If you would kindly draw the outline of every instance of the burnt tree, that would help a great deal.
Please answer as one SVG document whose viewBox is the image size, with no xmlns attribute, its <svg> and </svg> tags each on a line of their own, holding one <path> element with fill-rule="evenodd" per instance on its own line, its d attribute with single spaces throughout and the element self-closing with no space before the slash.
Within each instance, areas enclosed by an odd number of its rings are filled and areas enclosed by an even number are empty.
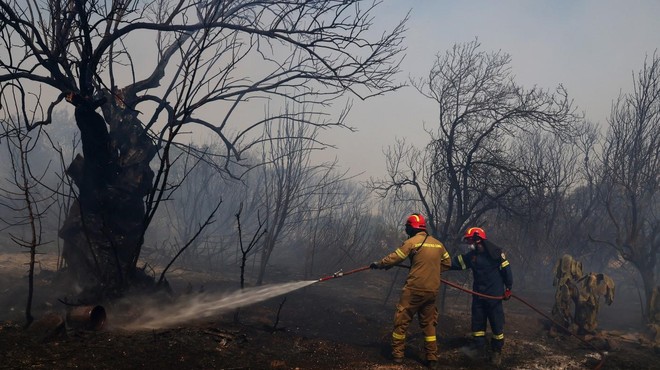
<svg viewBox="0 0 660 370">
<path fill-rule="evenodd" d="M 613 103 L 611 113 L 608 119 L 609 127 L 605 140 L 602 162 L 602 171 L 598 192 L 603 215 L 600 221 L 601 229 L 594 232 L 591 236 L 593 240 L 610 246 L 625 260 L 631 263 L 638 271 L 641 277 L 646 303 L 642 310 L 646 321 L 652 321 L 649 315 L 653 292 L 658 283 L 657 272 L 660 249 L 660 217 L 658 217 L 660 180 L 660 100 L 660 57 L 657 53 L 645 61 L 643 67 L 633 79 L 633 91 L 621 95 Z"/>
<path fill-rule="evenodd" d="M 113 296 L 120 293 L 130 282 L 137 283 L 136 254 L 136 246 L 141 244 L 144 231 L 145 210 L 143 198 L 151 192 L 154 173 L 149 165 L 156 152 L 156 144 L 139 130 L 139 122 L 129 117 L 115 117 L 109 131 L 104 118 L 94 110 L 94 103 L 86 102 L 73 94 L 66 98 L 75 105 L 75 118 L 82 137 L 83 155 L 78 155 L 67 169 L 67 173 L 73 180 L 78 189 L 78 196 L 70 209 L 58 235 L 64 240 L 62 255 L 70 271 L 78 281 L 91 281 L 90 287 L 108 286 L 104 293 Z"/>
<path fill-rule="evenodd" d="M 51 104 L 31 127 L 48 125 L 55 107 L 71 103 L 82 139 L 83 151 L 68 167 L 67 173 L 74 181 L 78 195 L 60 231 L 67 268 L 87 289 L 86 300 L 116 297 L 132 286 L 153 283 L 152 279 L 144 279 L 138 266 L 145 233 L 162 200 L 173 196 L 169 175 L 172 164 L 171 148 L 191 142 L 189 136 L 178 137 L 196 127 L 225 145 L 226 170 L 242 159 L 258 140 L 260 127 L 269 121 L 249 114 L 262 109 L 259 101 L 296 102 L 326 109 L 350 93 L 362 99 L 398 88 L 391 79 L 398 70 L 404 21 L 380 35 L 371 34 L 373 4 L 355 0 L 239 1 L 118 1 L 96 2 L 84 0 L 14 0 L 0 2 L 0 84 L 20 83 L 39 94 L 27 94 L 21 105 L 30 107 L 52 96 Z M 317 126 L 346 126 L 342 119 L 332 122 L 300 122 Z M 247 169 L 258 163 L 244 163 Z"/>
<path fill-rule="evenodd" d="M 468 43 L 456 44 L 443 54 L 438 54 L 428 76 L 411 82 L 422 95 L 434 102 L 438 110 L 437 126 L 426 128 L 429 138 L 428 144 L 423 148 L 415 147 L 400 139 L 386 151 L 387 177 L 371 180 L 369 186 L 381 196 L 391 193 L 403 200 L 416 202 L 425 215 L 431 232 L 443 240 L 458 241 L 466 225 L 482 223 L 493 211 L 516 212 L 518 199 L 525 197 L 530 183 L 546 180 L 519 160 L 518 153 L 511 153 L 511 145 L 521 133 L 541 131 L 552 132 L 563 137 L 570 135 L 579 120 L 568 94 L 562 86 L 550 91 L 535 87 L 527 89 L 517 83 L 511 70 L 511 57 L 507 53 L 482 51 L 480 43 L 476 40 Z"/>
<path fill-rule="evenodd" d="M 38 158 L 30 156 L 36 151 L 43 133 L 40 129 L 29 131 L 25 128 L 31 121 L 30 115 L 25 111 L 19 108 L 16 115 L 10 115 L 5 111 L 0 111 L 0 144 L 7 147 L 0 151 L 0 155 L 8 166 L 0 181 L 0 230 L 7 234 L 14 244 L 22 248 L 28 255 L 27 269 L 28 287 L 25 310 L 26 327 L 30 325 L 34 319 L 32 312 L 35 283 L 35 267 L 37 263 L 38 247 L 48 243 L 47 238 L 44 237 L 43 226 L 48 210 L 55 202 L 54 194 L 58 191 L 57 187 L 48 187 L 43 185 L 43 180 L 48 164 L 39 165 Z M 11 84 L 3 89 L 0 101 L 0 107 L 7 106 L 16 106 L 25 92 L 21 86 Z"/>
</svg>

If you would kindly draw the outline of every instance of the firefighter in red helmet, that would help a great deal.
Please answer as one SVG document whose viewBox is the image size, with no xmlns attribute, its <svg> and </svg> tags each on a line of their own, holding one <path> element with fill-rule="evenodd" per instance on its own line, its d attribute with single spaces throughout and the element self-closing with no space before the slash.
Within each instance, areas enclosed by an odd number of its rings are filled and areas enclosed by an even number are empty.
<svg viewBox="0 0 660 370">
<path fill-rule="evenodd" d="M 489 322 L 492 330 L 491 345 L 492 352 L 490 361 L 494 365 L 499 366 L 501 362 L 501 353 L 504 343 L 504 315 L 502 299 L 506 300 L 510 299 L 513 280 L 510 264 L 501 248 L 488 239 L 484 230 L 478 227 L 472 227 L 467 229 L 463 239 L 470 244 L 470 251 L 456 256 L 452 259 L 451 270 L 460 270 L 471 269 L 473 274 L 473 290 L 478 293 L 501 298 L 491 299 L 473 295 L 471 308 L 472 318 L 471 322 L 473 341 L 472 345 L 461 350 L 469 356 L 473 357 L 484 353 L 486 341 L 486 332 L 487 322 Z"/>
<path fill-rule="evenodd" d="M 427 233 L 425 219 L 421 214 L 413 213 L 408 218 L 405 226 L 406 232 L 409 237 L 400 247 L 379 261 L 374 262 L 369 266 L 374 269 L 386 269 L 409 259 L 411 267 L 396 308 L 392 338 L 392 356 L 395 363 L 403 362 L 406 332 L 407 328 L 415 314 L 418 314 L 419 323 L 424 335 L 426 359 L 429 367 L 434 368 L 437 363 L 437 351 L 436 330 L 438 315 L 436 300 L 440 286 L 441 272 L 450 269 L 451 259 L 443 244 L 435 238 Z"/>
</svg>

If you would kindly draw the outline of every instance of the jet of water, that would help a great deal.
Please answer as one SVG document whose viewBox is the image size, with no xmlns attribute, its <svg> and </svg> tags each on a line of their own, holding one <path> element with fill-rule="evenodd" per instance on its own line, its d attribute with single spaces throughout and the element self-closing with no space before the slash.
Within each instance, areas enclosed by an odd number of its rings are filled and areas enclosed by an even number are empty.
<svg viewBox="0 0 660 370">
<path fill-rule="evenodd" d="M 192 297 L 188 300 L 179 302 L 169 306 L 157 306 L 148 309 L 130 323 L 121 326 L 127 330 L 137 330 L 156 329 L 174 326 L 186 322 L 211 317 L 242 307 L 260 302 L 303 288 L 319 281 L 320 280 L 307 280 L 249 288 L 226 295 L 220 295 L 206 294 Z"/>
</svg>

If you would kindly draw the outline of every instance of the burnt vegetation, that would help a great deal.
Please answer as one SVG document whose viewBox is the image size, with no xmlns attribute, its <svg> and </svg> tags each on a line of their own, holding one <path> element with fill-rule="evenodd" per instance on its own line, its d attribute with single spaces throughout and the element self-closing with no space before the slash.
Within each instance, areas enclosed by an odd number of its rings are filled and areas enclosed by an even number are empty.
<svg viewBox="0 0 660 370">
<path fill-rule="evenodd" d="M 659 239 L 660 55 L 647 55 L 634 77 L 632 90 L 614 98 L 608 121 L 594 124 L 581 114 L 565 88 L 528 88 L 515 81 L 510 54 L 485 50 L 477 39 L 440 52 L 427 76 L 398 84 L 399 63 L 405 52 L 405 17 L 388 31 L 374 33 L 373 3 L 353 0 L 297 1 L 114 1 L 12 0 L 0 2 L 0 141 L 2 148 L 0 195 L 0 252 L 7 256 L 1 275 L 0 343 L 16 368 L 53 364 L 58 350 L 41 342 L 63 341 L 75 350 L 85 347 L 85 340 L 110 352 L 153 357 L 150 347 L 182 345 L 189 352 L 172 350 L 157 360 L 124 364 L 120 368 L 165 366 L 179 360 L 184 367 L 353 368 L 386 363 L 381 348 L 388 333 L 392 306 L 391 292 L 404 274 L 392 270 L 386 279 L 349 277 L 358 285 L 316 285 L 265 304 L 230 312 L 234 317 L 149 333 L 65 331 L 61 322 L 35 321 L 41 314 L 102 303 L 110 314 L 131 316 L 136 296 L 153 295 L 163 302 L 178 302 L 210 290 L 236 290 L 255 285 L 314 279 L 337 270 L 361 266 L 400 244 L 401 218 L 412 210 L 426 214 L 429 229 L 454 254 L 461 250 L 460 238 L 466 226 L 481 225 L 504 247 L 514 269 L 516 291 L 550 310 L 553 304 L 555 266 L 565 254 L 583 262 L 580 276 L 607 276 L 615 286 L 597 322 L 579 334 L 599 338 L 598 347 L 613 352 L 618 369 L 651 366 L 660 346 Z M 363 184 L 335 161 L 320 161 L 316 153 L 333 147 L 321 135 L 326 128 L 352 130 L 347 116 L 354 101 L 397 90 L 408 84 L 438 107 L 437 121 L 426 125 L 427 145 L 420 147 L 399 139 L 384 152 L 388 172 Z M 533 342 L 552 325 L 532 320 L 513 305 L 506 314 L 527 324 L 510 323 L 512 364 L 532 366 L 531 354 L 545 352 L 584 356 L 549 337 Z M 465 302 L 460 295 L 444 289 L 439 304 L 450 320 L 439 325 L 450 368 L 469 367 L 456 351 L 462 343 Z M 632 342 L 599 334 L 602 329 L 643 333 Z M 343 337 L 345 325 L 366 334 L 364 341 Z M 91 358 L 79 352 L 58 364 L 67 367 Z M 27 268 L 15 270 L 8 263 L 18 251 Z M 321 327 L 308 310 L 330 319 Z M 598 362 L 586 358 L 575 366 L 595 367 Z M 112 361 L 104 357 L 93 365 L 105 369 Z M 260 345 L 275 348 L 250 358 Z M 628 320 L 624 324 L 614 319 L 624 311 Z"/>
</svg>

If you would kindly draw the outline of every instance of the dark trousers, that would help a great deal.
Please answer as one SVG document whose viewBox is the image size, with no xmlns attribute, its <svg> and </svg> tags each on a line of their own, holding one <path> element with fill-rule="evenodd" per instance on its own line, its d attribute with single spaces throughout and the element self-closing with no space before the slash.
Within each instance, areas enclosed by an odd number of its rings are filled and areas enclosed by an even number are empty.
<svg viewBox="0 0 660 370">
<path fill-rule="evenodd" d="M 487 323 L 489 321 L 492 332 L 491 348 L 496 352 L 501 352 L 504 342 L 503 328 L 505 323 L 503 305 L 501 300 L 486 299 L 474 297 L 472 303 L 472 321 L 471 326 L 476 347 L 484 347 L 486 342 L 485 336 Z"/>
</svg>

